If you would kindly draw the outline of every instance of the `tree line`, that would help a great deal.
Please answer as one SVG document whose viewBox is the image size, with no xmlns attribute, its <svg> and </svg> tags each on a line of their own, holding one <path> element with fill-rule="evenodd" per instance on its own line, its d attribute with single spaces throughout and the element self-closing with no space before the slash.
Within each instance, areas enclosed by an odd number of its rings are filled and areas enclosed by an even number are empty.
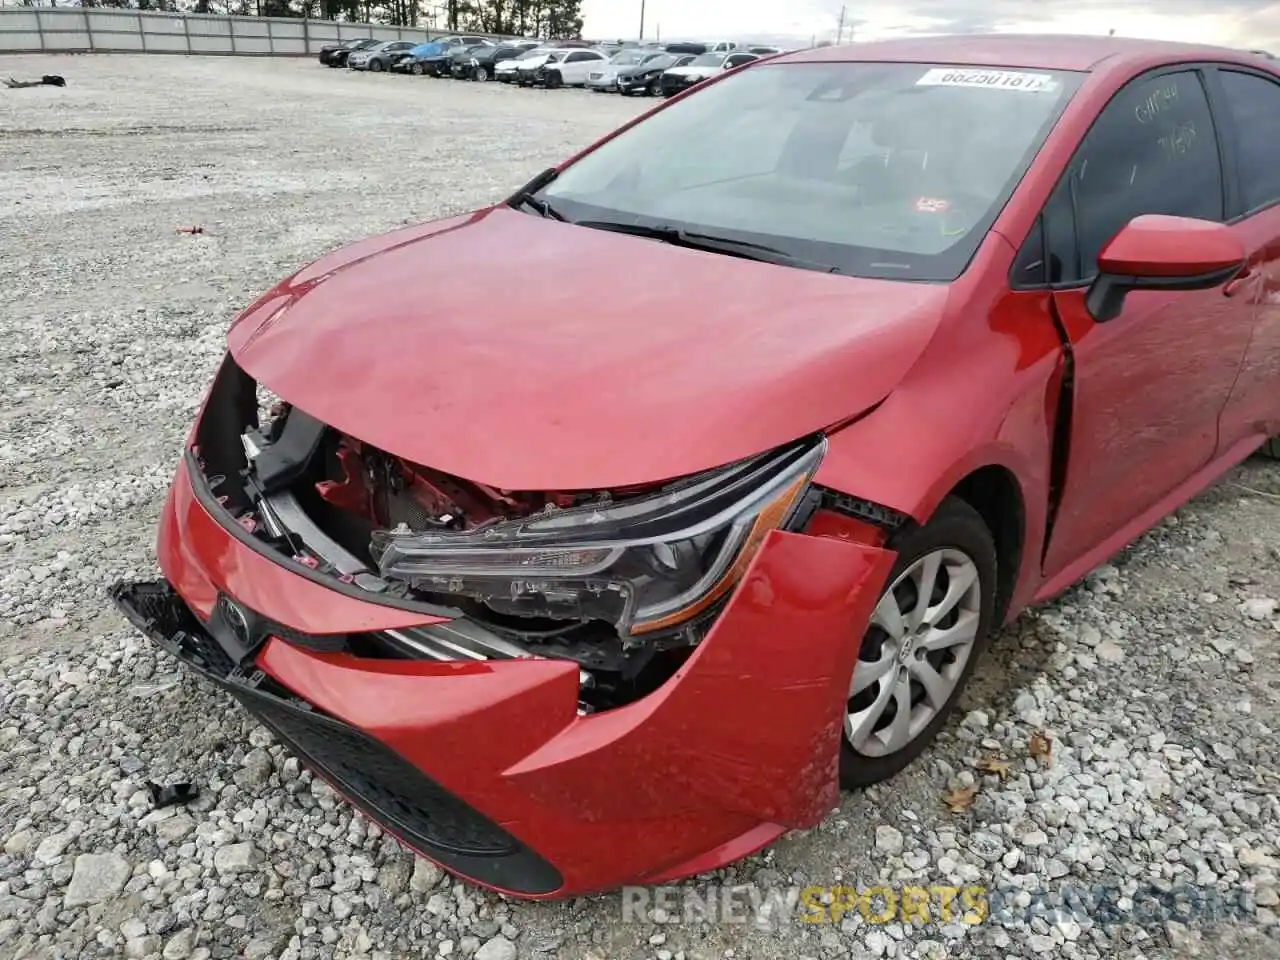
<svg viewBox="0 0 1280 960">
<path fill-rule="evenodd" d="M 321 19 L 379 23 L 446 30 L 565 39 L 580 36 L 583 23 L 580 0 L 81 0 L 76 4 L 55 0 L 23 0 L 24 5 L 70 5 L 200 13 Z"/>
</svg>

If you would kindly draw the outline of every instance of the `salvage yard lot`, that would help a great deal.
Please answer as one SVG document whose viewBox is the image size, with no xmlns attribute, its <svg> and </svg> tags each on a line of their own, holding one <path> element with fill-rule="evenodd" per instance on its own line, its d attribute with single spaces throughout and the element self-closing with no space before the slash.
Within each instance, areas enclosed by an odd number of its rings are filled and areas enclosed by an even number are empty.
<svg viewBox="0 0 1280 960">
<path fill-rule="evenodd" d="M 1055 604 L 1034 611 L 998 637 L 955 725 L 903 776 L 845 801 L 827 823 L 709 879 L 763 894 L 814 885 L 984 886 L 1004 907 L 983 924 L 941 923 L 935 898 L 928 925 L 872 922 L 882 905 L 849 911 L 835 923 L 681 923 L 678 897 L 670 916 L 628 921 L 618 895 L 553 905 L 518 904 L 449 882 L 381 837 L 223 700 L 152 653 L 107 604 L 104 589 L 117 578 L 150 574 L 154 522 L 181 442 L 235 311 L 297 266 L 348 240 L 490 202 L 652 103 L 576 92 L 351 74 L 300 61 L 155 57 L 8 57 L 0 75 L 64 74 L 68 87 L 0 91 L 0 657 L 0 956 L 333 957 L 627 958 L 1050 957 L 1089 958 L 1215 955 L 1257 959 L 1279 956 L 1280 696 L 1280 466 L 1251 461 Z M 150 814 L 145 782 L 195 781 L 203 795 L 183 811 Z M 1047 910 L 1064 888 L 1125 897 L 1109 916 Z M 1224 916 L 1166 914 L 1152 906 L 1171 889 L 1227 904 Z M 477 309 L 518 310 L 525 290 L 475 290 Z M 1029 737 L 1042 729 L 1053 742 L 1049 760 L 1028 757 Z M 949 812 L 941 798 L 977 785 L 970 807 Z M 983 756 L 1008 762 L 1003 778 L 973 769 Z M 432 357 L 386 362 L 449 363 L 448 342 Z M 779 638 L 779 647 L 801 656 L 803 638 Z"/>
</svg>

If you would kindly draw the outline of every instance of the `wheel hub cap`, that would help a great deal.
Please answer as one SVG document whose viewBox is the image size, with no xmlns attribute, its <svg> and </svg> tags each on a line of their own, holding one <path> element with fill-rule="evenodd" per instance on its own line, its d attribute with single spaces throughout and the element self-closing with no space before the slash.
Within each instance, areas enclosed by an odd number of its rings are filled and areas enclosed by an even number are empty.
<svg viewBox="0 0 1280 960">
<path fill-rule="evenodd" d="M 845 737 L 858 754 L 877 758 L 898 752 L 919 736 L 949 702 L 976 642 L 981 610 L 982 587 L 976 565 L 964 552 L 946 547 L 920 556 L 891 584 L 878 601 L 853 674 L 846 713 Z"/>
</svg>

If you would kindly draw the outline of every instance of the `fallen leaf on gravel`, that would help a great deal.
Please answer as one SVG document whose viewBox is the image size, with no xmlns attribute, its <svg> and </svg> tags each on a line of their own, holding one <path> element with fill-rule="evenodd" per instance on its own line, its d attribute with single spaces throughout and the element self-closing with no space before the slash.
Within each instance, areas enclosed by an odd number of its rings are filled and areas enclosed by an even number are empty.
<svg viewBox="0 0 1280 960">
<path fill-rule="evenodd" d="M 984 757 L 977 761 L 976 766 L 978 770 L 997 775 L 1001 781 L 1006 779 L 1010 770 L 1010 764 L 999 757 L 994 755 L 984 756 Z"/>
<path fill-rule="evenodd" d="M 1038 761 L 1051 762 L 1052 742 L 1046 735 L 1040 732 L 1031 734 L 1028 744 L 1029 755 Z"/>
<path fill-rule="evenodd" d="M 968 787 L 960 787 L 947 792 L 943 798 L 943 802 L 952 813 L 959 813 L 967 811 L 971 806 L 978 791 L 977 785 Z"/>
</svg>

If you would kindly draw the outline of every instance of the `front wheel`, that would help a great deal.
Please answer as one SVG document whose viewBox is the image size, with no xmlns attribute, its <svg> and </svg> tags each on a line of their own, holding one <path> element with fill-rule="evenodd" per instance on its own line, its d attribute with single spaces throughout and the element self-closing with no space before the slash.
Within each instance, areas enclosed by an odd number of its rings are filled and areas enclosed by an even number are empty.
<svg viewBox="0 0 1280 960">
<path fill-rule="evenodd" d="M 563 79 L 561 74 L 556 71 L 546 73 L 544 83 L 546 89 L 559 89 L 563 84 Z"/>
<path fill-rule="evenodd" d="M 382 61 L 375 59 L 370 61 L 369 66 L 369 70 L 372 72 L 382 72 L 384 68 Z"/>
<path fill-rule="evenodd" d="M 658 96 L 661 92 L 661 88 L 659 80 L 656 79 L 651 81 L 646 89 L 649 96 Z"/>
<path fill-rule="evenodd" d="M 410 65 L 410 72 L 416 76 L 421 76 L 424 72 L 423 64 L 415 62 Z"/>
<path fill-rule="evenodd" d="M 473 79 L 478 82 L 487 82 L 489 79 L 489 73 L 487 68 L 483 66 L 476 66 L 473 71 Z"/>
<path fill-rule="evenodd" d="M 900 772 L 924 750 L 944 724 L 989 640 L 995 602 L 997 558 L 993 537 L 979 514 L 964 501 L 949 496 L 924 526 L 909 528 L 890 545 L 899 554 L 886 587 L 878 602 L 861 645 L 849 688 L 840 761 L 840 780 L 847 790 L 878 783 Z"/>
</svg>

